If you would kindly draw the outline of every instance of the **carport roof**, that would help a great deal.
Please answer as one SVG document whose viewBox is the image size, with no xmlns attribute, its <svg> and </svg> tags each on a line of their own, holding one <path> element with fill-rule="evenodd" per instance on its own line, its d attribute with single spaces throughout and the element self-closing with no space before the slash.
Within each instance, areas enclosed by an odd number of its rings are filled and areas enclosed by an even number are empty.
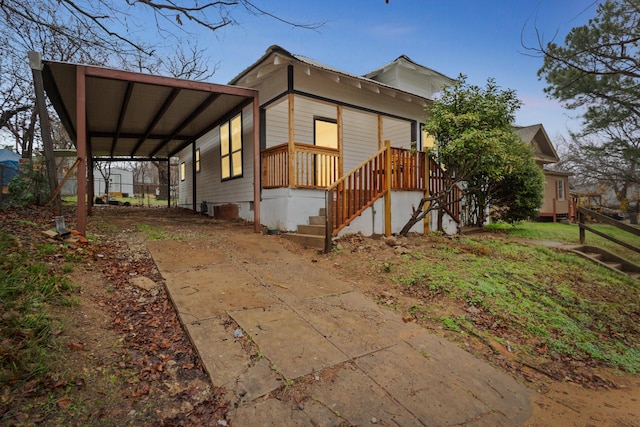
<svg viewBox="0 0 640 427">
<path fill-rule="evenodd" d="M 79 73 L 84 73 L 86 85 L 86 125 L 87 143 L 91 157 L 127 160 L 132 158 L 153 159 L 166 159 L 176 154 L 195 140 L 258 98 L 258 92 L 251 89 L 130 72 L 99 67 L 49 61 L 43 61 L 43 74 L 44 86 L 49 98 L 73 141 L 77 146 L 77 82 Z"/>
</svg>

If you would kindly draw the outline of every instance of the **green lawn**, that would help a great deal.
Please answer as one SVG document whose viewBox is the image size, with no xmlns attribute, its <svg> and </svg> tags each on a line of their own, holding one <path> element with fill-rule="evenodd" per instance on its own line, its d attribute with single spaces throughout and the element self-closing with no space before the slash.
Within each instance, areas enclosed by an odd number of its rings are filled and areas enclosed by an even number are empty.
<svg viewBox="0 0 640 427">
<path fill-rule="evenodd" d="M 543 240 L 556 241 L 568 244 L 579 244 L 579 228 L 577 224 L 571 224 L 540 222 L 523 222 L 515 226 L 498 227 L 504 230 L 511 236 L 537 240 Z M 640 263 L 640 253 L 634 252 L 619 245 L 587 231 L 586 232 L 585 244 L 597 246 L 615 253 L 636 263 Z M 640 248 L 640 236 L 636 236 L 615 227 L 603 224 L 589 224 L 599 231 L 606 233 L 617 239 Z"/>
</svg>

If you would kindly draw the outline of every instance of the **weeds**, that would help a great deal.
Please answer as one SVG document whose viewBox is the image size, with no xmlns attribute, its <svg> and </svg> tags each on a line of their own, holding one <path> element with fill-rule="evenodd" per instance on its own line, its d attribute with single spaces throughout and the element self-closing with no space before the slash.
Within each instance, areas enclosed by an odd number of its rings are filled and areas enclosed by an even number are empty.
<svg viewBox="0 0 640 427">
<path fill-rule="evenodd" d="M 640 303 L 637 298 L 638 284 L 622 275 L 588 263 L 573 255 L 557 253 L 547 248 L 492 240 L 476 241 L 465 239 L 454 247 L 436 245 L 421 258 L 396 267 L 394 281 L 402 285 L 411 294 L 429 301 L 435 297 L 452 299 L 464 307 L 475 307 L 468 316 L 442 315 L 438 320 L 444 329 L 456 332 L 471 332 L 475 335 L 490 334 L 494 339 L 501 338 L 502 330 L 509 330 L 520 338 L 520 342 L 513 342 L 513 347 L 524 350 L 531 349 L 530 341 L 537 343 L 551 355 L 569 356 L 583 360 L 593 360 L 634 374 L 640 372 L 640 348 L 638 344 L 640 325 L 630 313 L 640 313 Z M 412 306 L 410 314 L 417 312 L 418 306 Z"/>
</svg>

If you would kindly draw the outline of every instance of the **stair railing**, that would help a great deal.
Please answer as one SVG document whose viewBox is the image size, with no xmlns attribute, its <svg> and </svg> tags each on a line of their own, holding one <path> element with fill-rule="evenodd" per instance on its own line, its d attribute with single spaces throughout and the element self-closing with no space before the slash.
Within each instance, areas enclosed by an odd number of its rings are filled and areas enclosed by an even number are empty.
<svg viewBox="0 0 640 427">
<path fill-rule="evenodd" d="M 390 147 L 385 147 L 377 152 L 354 169 L 348 174 L 343 176 L 326 189 L 325 209 L 327 221 L 326 228 L 325 253 L 330 250 L 332 237 L 381 197 L 388 191 L 384 173 L 386 163 L 390 154 Z"/>
<path fill-rule="evenodd" d="M 599 236 L 635 252 L 640 253 L 640 248 L 637 247 L 613 237 L 586 224 L 587 216 L 613 226 L 637 236 L 640 236 L 640 229 L 624 223 L 592 210 L 580 206 L 577 211 L 579 230 L 580 243 L 585 244 L 585 231 L 589 231 Z"/>
</svg>

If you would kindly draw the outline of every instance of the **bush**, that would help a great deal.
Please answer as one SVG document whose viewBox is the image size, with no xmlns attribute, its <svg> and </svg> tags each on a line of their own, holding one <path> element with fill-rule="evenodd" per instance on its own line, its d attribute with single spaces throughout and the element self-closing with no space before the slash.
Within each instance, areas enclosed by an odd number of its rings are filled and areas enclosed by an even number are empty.
<svg viewBox="0 0 640 427">
<path fill-rule="evenodd" d="M 43 205 L 48 201 L 50 193 L 47 176 L 43 164 L 35 162 L 20 163 L 20 174 L 9 181 L 9 206 L 18 207 L 23 207 L 32 204 Z"/>
</svg>

